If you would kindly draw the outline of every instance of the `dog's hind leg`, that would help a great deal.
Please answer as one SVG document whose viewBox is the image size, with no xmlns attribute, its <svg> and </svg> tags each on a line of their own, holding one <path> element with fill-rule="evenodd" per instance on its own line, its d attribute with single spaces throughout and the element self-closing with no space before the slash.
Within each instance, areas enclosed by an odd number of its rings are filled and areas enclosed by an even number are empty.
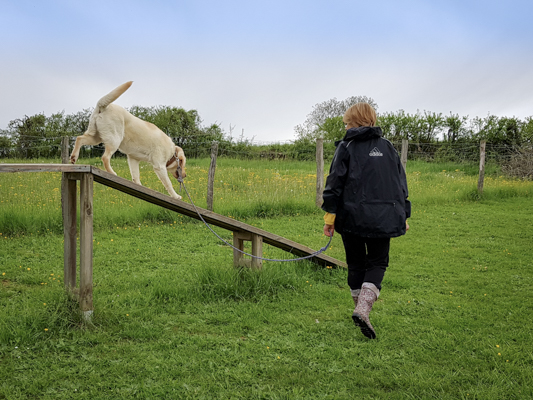
<svg viewBox="0 0 533 400">
<path fill-rule="evenodd" d="M 127 159 L 132 179 L 133 182 L 142 186 L 140 179 L 139 164 L 139 160 L 135 159 L 128 155 Z"/>
<path fill-rule="evenodd" d="M 115 171 L 112 168 L 110 162 L 111 157 L 118 149 L 118 147 L 108 143 L 109 144 L 105 144 L 105 151 L 102 157 L 102 160 L 105 168 L 107 172 L 117 175 Z"/>
<path fill-rule="evenodd" d="M 181 199 L 182 197 L 178 195 L 175 191 L 169 178 L 166 166 L 162 165 L 164 166 L 154 166 L 154 171 L 157 175 L 163 184 L 170 196 L 176 199 Z"/>
</svg>

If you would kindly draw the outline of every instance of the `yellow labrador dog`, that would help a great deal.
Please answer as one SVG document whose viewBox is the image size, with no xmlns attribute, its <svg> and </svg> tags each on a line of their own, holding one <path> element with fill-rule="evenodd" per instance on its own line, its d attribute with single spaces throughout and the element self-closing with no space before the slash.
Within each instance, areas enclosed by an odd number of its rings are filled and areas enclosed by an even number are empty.
<svg viewBox="0 0 533 400">
<path fill-rule="evenodd" d="M 72 165 L 78 160 L 81 145 L 97 145 L 104 142 L 105 150 L 102 160 L 107 171 L 116 175 L 110 164 L 111 156 L 118 150 L 126 154 L 133 182 L 141 185 L 139 167 L 139 161 L 145 161 L 152 164 L 154 170 L 171 197 L 178 199 L 182 199 L 175 191 L 169 178 L 167 171 L 171 172 L 176 179 L 186 176 L 185 168 L 186 158 L 182 149 L 174 144 L 170 137 L 153 124 L 137 118 L 120 106 L 112 103 L 124 93 L 134 83 L 130 81 L 119 86 L 99 100 L 90 118 L 87 131 L 76 139 L 75 145 L 70 158 Z"/>
</svg>

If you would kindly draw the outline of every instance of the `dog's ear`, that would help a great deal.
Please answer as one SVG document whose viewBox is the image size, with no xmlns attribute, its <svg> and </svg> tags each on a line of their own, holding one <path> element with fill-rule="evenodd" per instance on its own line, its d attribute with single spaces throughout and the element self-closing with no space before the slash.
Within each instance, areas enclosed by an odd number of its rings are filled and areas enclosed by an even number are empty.
<svg viewBox="0 0 533 400">
<path fill-rule="evenodd" d="M 180 166 L 183 178 L 187 177 L 186 176 L 186 158 L 182 148 L 178 146 L 176 146 L 176 152 L 178 156 L 179 163 L 179 167 Z"/>
</svg>

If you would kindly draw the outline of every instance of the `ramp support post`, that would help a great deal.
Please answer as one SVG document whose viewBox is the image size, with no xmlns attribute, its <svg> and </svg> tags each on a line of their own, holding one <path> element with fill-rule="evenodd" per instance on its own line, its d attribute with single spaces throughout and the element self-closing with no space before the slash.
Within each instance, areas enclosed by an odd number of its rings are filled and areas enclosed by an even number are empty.
<svg viewBox="0 0 533 400">
<path fill-rule="evenodd" d="M 244 241 L 251 241 L 252 246 L 252 250 L 250 254 L 257 257 L 262 257 L 263 237 L 259 235 L 248 232 L 234 231 L 233 234 L 233 246 L 244 252 Z M 262 269 L 262 260 L 258 258 L 253 257 L 250 259 L 245 259 L 243 254 L 236 250 L 233 250 L 234 256 L 234 267 L 249 267 L 255 269 Z"/>
<path fill-rule="evenodd" d="M 64 233 L 64 283 L 68 293 L 72 295 L 79 301 L 81 311 L 84 319 L 90 321 L 93 313 L 93 199 L 93 175 L 89 173 L 63 173 L 62 182 L 62 198 Z M 77 279 L 77 198 L 77 181 L 80 181 L 80 230 L 79 240 L 80 262 L 79 288 L 76 287 Z"/>
</svg>

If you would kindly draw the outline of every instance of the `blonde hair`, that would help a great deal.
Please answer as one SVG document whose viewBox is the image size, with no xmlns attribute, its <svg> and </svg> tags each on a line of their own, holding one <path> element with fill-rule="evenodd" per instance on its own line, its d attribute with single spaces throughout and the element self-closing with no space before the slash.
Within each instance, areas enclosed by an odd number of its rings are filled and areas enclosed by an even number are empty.
<svg viewBox="0 0 533 400">
<path fill-rule="evenodd" d="M 353 127 L 368 126 L 375 126 L 376 120 L 376 113 L 373 107 L 367 103 L 361 102 L 350 107 L 345 113 L 343 118 L 343 122 Z"/>
</svg>

